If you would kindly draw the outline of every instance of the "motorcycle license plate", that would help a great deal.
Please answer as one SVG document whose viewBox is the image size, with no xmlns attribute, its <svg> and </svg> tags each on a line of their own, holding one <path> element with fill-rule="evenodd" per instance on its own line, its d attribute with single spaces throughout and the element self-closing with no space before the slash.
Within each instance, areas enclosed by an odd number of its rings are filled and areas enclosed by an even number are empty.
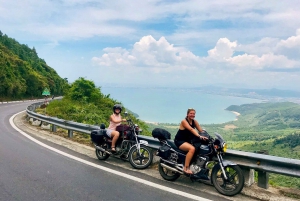
<svg viewBox="0 0 300 201">
<path fill-rule="evenodd" d="M 142 140 L 139 141 L 141 145 L 142 144 L 148 145 L 148 141 Z"/>
</svg>

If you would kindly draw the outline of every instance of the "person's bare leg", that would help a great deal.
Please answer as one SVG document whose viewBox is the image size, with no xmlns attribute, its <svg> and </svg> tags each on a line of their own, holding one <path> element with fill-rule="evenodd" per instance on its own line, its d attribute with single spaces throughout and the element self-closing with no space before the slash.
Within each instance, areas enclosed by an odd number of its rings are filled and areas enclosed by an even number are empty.
<svg viewBox="0 0 300 201">
<path fill-rule="evenodd" d="M 187 151 L 188 153 L 186 155 L 184 167 L 184 172 L 188 174 L 193 174 L 191 170 L 189 168 L 190 163 L 193 156 L 195 152 L 195 147 L 190 144 L 186 142 L 182 144 L 179 148 L 184 151 Z"/>
<path fill-rule="evenodd" d="M 115 149 L 115 145 L 119 137 L 119 132 L 117 131 L 112 131 L 111 135 L 112 139 L 112 151 L 113 151 L 117 150 Z"/>
</svg>

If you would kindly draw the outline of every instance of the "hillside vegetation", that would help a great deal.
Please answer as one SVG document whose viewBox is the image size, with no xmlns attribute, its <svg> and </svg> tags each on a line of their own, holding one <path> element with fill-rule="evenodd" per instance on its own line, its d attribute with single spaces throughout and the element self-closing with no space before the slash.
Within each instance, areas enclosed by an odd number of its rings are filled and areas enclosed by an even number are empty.
<svg viewBox="0 0 300 201">
<path fill-rule="evenodd" d="M 48 116 L 53 116 L 58 118 L 67 120 L 71 120 L 75 122 L 83 123 L 93 125 L 99 125 L 103 122 L 108 128 L 109 122 L 109 118 L 113 111 L 112 109 L 115 103 L 121 103 L 121 102 L 110 98 L 110 95 L 105 95 L 101 92 L 101 88 L 95 86 L 94 82 L 83 78 L 78 78 L 75 82 L 71 84 L 69 89 L 66 93 L 62 100 L 56 100 L 51 102 L 47 107 L 46 111 Z M 143 129 L 143 135 L 150 135 L 150 132 L 148 131 L 148 127 L 144 122 L 137 119 L 134 113 L 129 111 L 129 119 L 130 118 Z M 122 113 L 124 119 L 124 111 L 128 111 L 124 106 Z"/>
<path fill-rule="evenodd" d="M 57 74 L 55 70 L 48 66 L 43 59 L 39 58 L 35 48 L 30 48 L 26 45 L 20 43 L 4 34 L 0 30 L 0 101 L 9 100 L 18 100 L 27 98 L 31 98 L 42 97 L 42 93 L 45 88 L 50 89 L 51 93 L 57 95 L 62 95 L 64 90 L 68 85 L 67 79 L 63 79 Z"/>
</svg>

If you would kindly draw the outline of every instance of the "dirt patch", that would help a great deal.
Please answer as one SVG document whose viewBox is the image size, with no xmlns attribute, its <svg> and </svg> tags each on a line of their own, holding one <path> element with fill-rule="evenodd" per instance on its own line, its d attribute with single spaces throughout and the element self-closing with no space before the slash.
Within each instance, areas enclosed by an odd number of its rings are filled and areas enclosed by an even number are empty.
<svg viewBox="0 0 300 201">
<path fill-rule="evenodd" d="M 232 124 L 228 124 L 224 126 L 224 130 L 228 130 L 237 128 L 238 127 Z"/>
</svg>

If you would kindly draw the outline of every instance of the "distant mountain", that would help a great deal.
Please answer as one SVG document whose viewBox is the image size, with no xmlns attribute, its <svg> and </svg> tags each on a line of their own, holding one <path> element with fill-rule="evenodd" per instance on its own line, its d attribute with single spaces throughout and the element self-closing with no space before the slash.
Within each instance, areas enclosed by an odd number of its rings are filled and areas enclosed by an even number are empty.
<svg viewBox="0 0 300 201">
<path fill-rule="evenodd" d="M 14 39 L 9 37 L 5 34 L 0 31 L 0 100 L 7 100 L 27 98 L 36 97 L 41 97 L 43 91 L 46 87 L 50 90 L 51 94 L 57 95 L 61 95 L 64 89 L 68 84 L 67 80 L 60 77 L 54 69 L 47 65 L 43 59 L 39 58 L 34 46 L 31 50 L 27 45 L 21 44 Z"/>
<path fill-rule="evenodd" d="M 195 89 L 209 92 L 223 94 L 229 94 L 240 95 L 250 97 L 260 96 L 263 97 L 272 97 L 291 98 L 300 98 L 300 91 L 284 90 L 274 88 L 270 89 L 256 89 L 236 88 L 230 88 L 211 86 L 204 86 L 202 87 L 198 87 Z"/>
</svg>

